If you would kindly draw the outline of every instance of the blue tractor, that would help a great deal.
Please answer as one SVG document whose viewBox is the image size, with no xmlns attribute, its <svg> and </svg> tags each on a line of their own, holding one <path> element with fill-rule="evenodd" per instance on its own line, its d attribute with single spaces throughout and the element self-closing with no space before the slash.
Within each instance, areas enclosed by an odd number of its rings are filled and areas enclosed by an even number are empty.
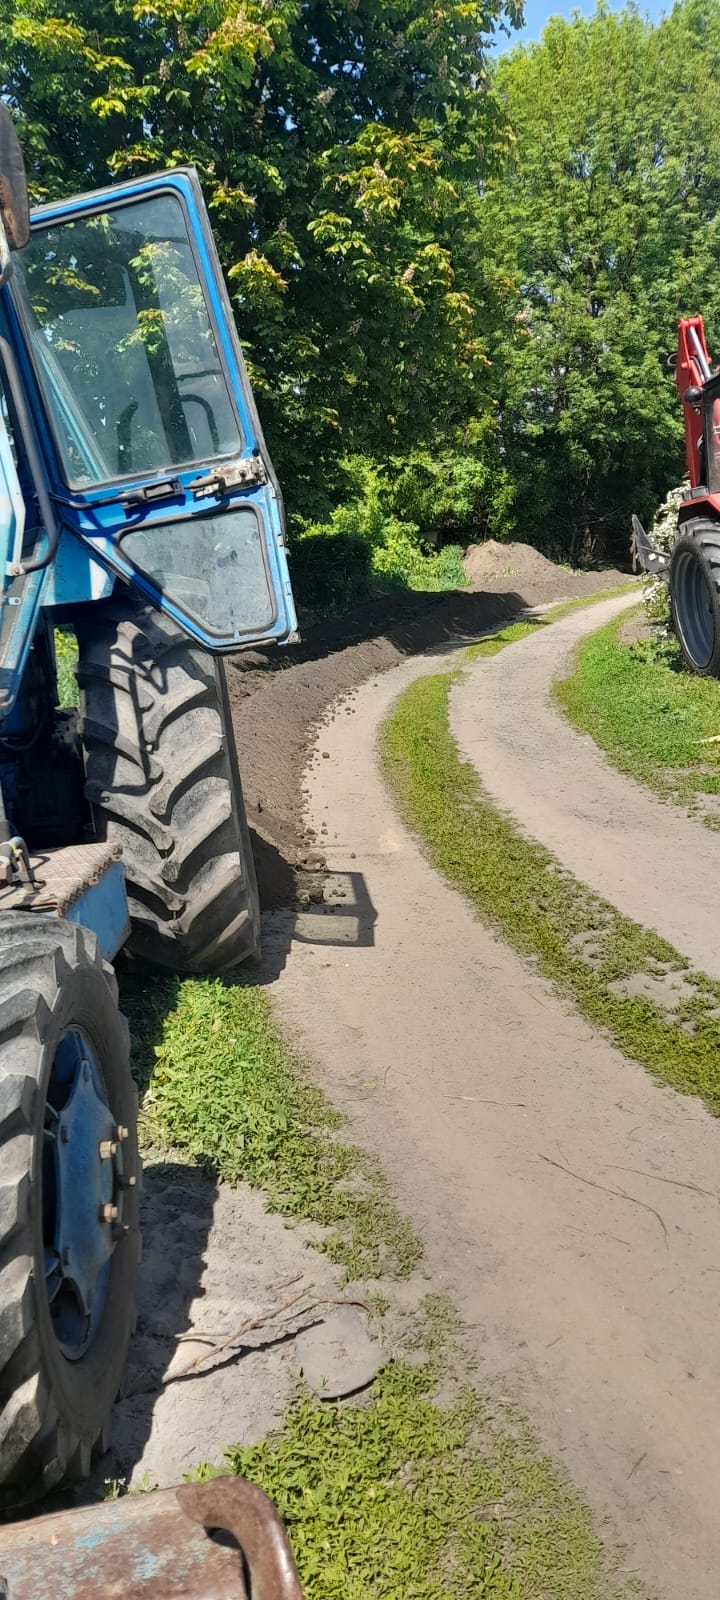
<svg viewBox="0 0 720 1600">
<path fill-rule="evenodd" d="M 112 962 L 124 946 L 137 964 L 196 974 L 227 969 L 258 951 L 260 910 L 227 697 L 223 655 L 253 642 L 288 641 L 296 627 L 284 542 L 282 500 L 262 435 L 195 170 L 172 170 L 29 211 L 22 159 L 11 117 L 0 104 L 0 1239 L 0 1507 L 14 1505 L 67 1477 L 82 1476 L 105 1445 L 133 1324 L 139 1243 L 136 1099 Z M 78 644 L 79 711 L 58 711 L 55 641 L 58 628 L 72 629 Z"/>
</svg>

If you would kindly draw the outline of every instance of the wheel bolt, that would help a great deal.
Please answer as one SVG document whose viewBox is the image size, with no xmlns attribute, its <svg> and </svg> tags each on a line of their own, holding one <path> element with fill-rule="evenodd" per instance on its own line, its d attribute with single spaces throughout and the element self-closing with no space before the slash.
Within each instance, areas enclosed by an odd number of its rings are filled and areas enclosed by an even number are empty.
<svg viewBox="0 0 720 1600">
<path fill-rule="evenodd" d="M 118 1207 L 112 1204 L 106 1203 L 101 1206 L 99 1210 L 99 1220 L 104 1223 L 114 1221 L 118 1215 Z"/>
<path fill-rule="evenodd" d="M 123 1125 L 118 1125 L 116 1132 L 118 1141 L 123 1142 L 129 1138 L 129 1131 L 127 1127 Z"/>
<path fill-rule="evenodd" d="M 137 1183 L 137 1179 L 135 1175 L 120 1175 L 118 1178 L 118 1188 L 121 1190 L 128 1190 L 136 1187 Z"/>
<path fill-rule="evenodd" d="M 117 1153 L 118 1147 L 117 1142 L 110 1140 L 101 1140 L 98 1147 L 100 1160 L 110 1159 Z"/>
</svg>

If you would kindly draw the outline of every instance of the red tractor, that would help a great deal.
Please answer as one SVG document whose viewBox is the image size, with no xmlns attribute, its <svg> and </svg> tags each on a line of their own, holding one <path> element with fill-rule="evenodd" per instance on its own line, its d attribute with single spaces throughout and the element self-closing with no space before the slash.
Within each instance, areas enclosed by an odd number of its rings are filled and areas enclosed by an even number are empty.
<svg viewBox="0 0 720 1600">
<path fill-rule="evenodd" d="M 669 556 L 656 548 L 637 518 L 633 518 L 634 545 L 642 569 L 668 581 L 673 626 L 687 666 L 698 675 L 720 677 L 720 372 L 713 375 L 705 341 L 702 317 L 681 318 L 678 325 L 678 348 L 674 363 L 677 386 L 683 408 L 687 471 L 690 485 L 679 507 L 677 532 Z"/>
</svg>

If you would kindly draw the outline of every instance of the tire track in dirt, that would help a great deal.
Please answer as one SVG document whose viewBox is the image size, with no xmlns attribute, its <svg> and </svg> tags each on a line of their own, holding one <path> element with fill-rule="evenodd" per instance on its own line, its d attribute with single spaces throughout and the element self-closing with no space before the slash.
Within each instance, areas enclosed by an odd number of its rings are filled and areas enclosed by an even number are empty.
<svg viewBox="0 0 720 1600">
<path fill-rule="evenodd" d="M 469 642 L 498 623 L 515 619 L 550 601 L 593 593 L 627 579 L 627 575 L 614 571 L 571 573 L 553 565 L 526 547 L 511 546 L 508 550 L 513 570 L 485 582 L 482 592 L 461 591 L 441 594 L 402 593 L 372 602 L 355 611 L 304 628 L 302 642 L 284 649 L 242 652 L 228 661 L 227 676 L 247 812 L 252 833 L 262 905 L 268 911 L 292 902 L 296 890 L 295 873 L 310 865 L 322 842 L 306 836 L 303 814 L 302 775 L 318 724 L 337 697 L 418 652 L 464 639 Z M 517 551 L 524 549 L 529 572 L 516 571 Z"/>
<path fill-rule="evenodd" d="M 452 731 L 463 756 L 475 766 L 489 795 L 527 834 L 547 847 L 568 870 L 641 925 L 655 930 L 702 971 L 720 979 L 720 945 L 715 937 L 720 901 L 720 836 L 614 769 L 589 736 L 578 733 L 556 707 L 551 697 L 552 684 L 567 666 L 574 645 L 638 601 L 633 595 L 606 601 L 540 629 L 494 658 L 478 659 L 469 665 L 451 691 L 450 716 Z"/>
<path fill-rule="evenodd" d="M 397 694 L 420 672 L 443 670 L 439 659 L 404 664 L 342 701 L 321 733 L 308 773 L 308 822 L 323 837 L 334 891 L 330 905 L 267 918 L 266 951 L 277 1015 L 315 1064 L 327 1094 L 350 1115 L 353 1135 L 380 1156 L 404 1207 L 425 1240 L 428 1286 L 455 1299 L 487 1385 L 509 1387 L 538 1430 L 542 1445 L 559 1458 L 600 1516 L 609 1514 L 629 1549 L 625 1568 L 652 1582 L 664 1600 L 716 1600 L 720 1547 L 717 1507 L 720 1479 L 718 1322 L 720 1317 L 720 1243 L 718 1235 L 718 1126 L 698 1103 L 657 1084 L 559 1001 L 552 988 L 476 919 L 467 903 L 438 877 L 396 818 L 376 765 L 376 732 Z M 497 659 L 509 663 L 516 645 Z"/>
</svg>

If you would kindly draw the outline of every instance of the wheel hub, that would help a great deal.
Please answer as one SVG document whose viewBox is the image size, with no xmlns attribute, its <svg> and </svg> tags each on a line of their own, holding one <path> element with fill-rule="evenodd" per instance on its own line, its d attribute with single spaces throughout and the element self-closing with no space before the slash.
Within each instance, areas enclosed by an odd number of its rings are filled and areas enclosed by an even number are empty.
<svg viewBox="0 0 720 1600">
<path fill-rule="evenodd" d="M 118 1239 L 122 1236 L 122 1189 L 129 1184 L 123 1173 L 123 1143 L 128 1130 L 116 1127 L 107 1100 L 98 1064 L 89 1043 L 77 1030 L 64 1036 L 57 1050 L 48 1092 L 45 1122 L 44 1203 L 43 1208 L 46 1284 L 56 1338 L 68 1359 L 78 1359 L 90 1343 L 102 1312 L 107 1288 L 108 1264 Z"/>
<path fill-rule="evenodd" d="M 687 551 L 682 551 L 677 562 L 675 577 L 675 603 L 678 624 L 687 650 L 696 668 L 705 669 L 712 657 L 715 642 L 712 598 L 705 575 L 698 561 Z"/>
</svg>

